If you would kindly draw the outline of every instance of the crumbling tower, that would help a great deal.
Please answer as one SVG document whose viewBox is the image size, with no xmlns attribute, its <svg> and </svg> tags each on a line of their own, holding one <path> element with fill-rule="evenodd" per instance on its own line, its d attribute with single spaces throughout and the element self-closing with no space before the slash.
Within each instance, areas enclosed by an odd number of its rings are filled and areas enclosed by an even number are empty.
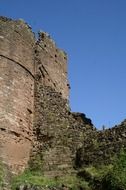
<svg viewBox="0 0 126 190">
<path fill-rule="evenodd" d="M 34 89 L 34 54 L 33 47 L 35 43 L 34 35 L 28 25 L 22 20 L 14 21 L 10 19 L 4 17 L 0 17 L 0 156 L 3 161 L 11 168 L 13 172 L 18 172 L 26 166 L 29 156 L 32 138 L 33 117 Z"/>
<path fill-rule="evenodd" d="M 69 85 L 67 77 L 67 56 L 65 52 L 57 47 L 55 43 L 48 34 L 44 32 L 40 32 L 39 34 L 39 38 L 36 44 L 36 48 L 35 51 L 36 55 L 35 72 L 38 78 L 39 83 L 45 85 L 43 86 L 48 86 L 52 87 L 56 91 L 60 93 L 61 93 L 62 97 L 63 98 L 68 100 L 69 96 Z"/>
<path fill-rule="evenodd" d="M 41 95 L 41 89 L 39 92 L 39 87 L 44 90 L 44 87 L 50 87 L 55 91 L 60 94 L 61 98 L 68 100 L 69 92 L 69 85 L 67 79 L 67 57 L 65 53 L 61 50 L 57 49 L 55 44 L 48 34 L 43 32 L 38 34 L 40 39 L 36 40 L 33 33 L 28 25 L 22 20 L 14 20 L 3 17 L 0 17 L 0 157 L 11 170 L 16 173 L 23 170 L 26 166 L 29 159 L 29 155 L 31 150 L 32 144 L 34 144 L 33 132 L 34 124 L 38 122 L 38 118 L 41 119 L 40 111 L 44 117 L 45 110 L 41 106 L 41 98 L 44 99 Z M 43 130 L 47 127 L 43 122 Z"/>
</svg>

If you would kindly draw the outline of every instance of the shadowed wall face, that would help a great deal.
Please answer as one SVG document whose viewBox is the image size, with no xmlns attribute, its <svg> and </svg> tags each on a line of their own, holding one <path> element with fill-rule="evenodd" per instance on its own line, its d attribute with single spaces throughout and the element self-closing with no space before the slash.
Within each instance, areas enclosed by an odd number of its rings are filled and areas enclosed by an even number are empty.
<svg viewBox="0 0 126 190">
<path fill-rule="evenodd" d="M 33 113 L 34 91 L 34 57 L 33 50 L 34 40 L 34 36 L 27 24 L 22 21 L 14 21 L 1 17 L 0 18 L 0 152 L 0 156 L 13 172 L 18 172 L 24 169 L 28 161 L 31 144 L 32 137 Z"/>
</svg>

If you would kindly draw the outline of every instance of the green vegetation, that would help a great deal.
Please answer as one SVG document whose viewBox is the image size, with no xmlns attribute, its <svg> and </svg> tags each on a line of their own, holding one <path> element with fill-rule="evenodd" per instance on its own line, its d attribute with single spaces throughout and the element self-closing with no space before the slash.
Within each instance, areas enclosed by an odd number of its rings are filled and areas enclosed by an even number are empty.
<svg viewBox="0 0 126 190">
<path fill-rule="evenodd" d="M 12 190 L 16 190 L 16 188 L 22 184 L 27 184 L 34 185 L 40 187 L 61 187 L 62 185 L 66 186 L 72 190 L 78 190 L 80 187 L 86 190 L 91 190 L 88 185 L 88 183 L 81 179 L 76 177 L 77 176 L 68 176 L 57 178 L 50 178 L 52 179 L 42 176 L 40 173 L 32 172 L 28 170 L 26 170 L 23 174 L 19 176 L 14 178 L 12 182 Z"/>
<path fill-rule="evenodd" d="M 104 181 L 108 184 L 109 184 L 109 189 L 107 190 L 111 189 L 110 190 L 112 189 L 113 190 L 126 190 L 126 153 L 125 151 L 121 151 L 121 152 L 118 158 L 115 159 L 112 170 L 109 172 Z"/>
<path fill-rule="evenodd" d="M 29 162 L 30 171 L 32 172 L 33 170 L 33 172 L 37 172 L 41 173 L 42 176 L 43 170 L 42 172 L 43 166 L 43 155 L 39 153 L 37 154 L 36 154 L 34 158 L 32 158 Z"/>
<path fill-rule="evenodd" d="M 3 187 L 4 180 L 5 174 L 3 165 L 1 161 L 0 162 L 0 187 Z"/>
<path fill-rule="evenodd" d="M 113 163 L 113 164 L 107 166 L 103 165 L 98 167 L 91 166 L 86 168 L 81 169 L 78 173 L 78 177 L 76 176 L 69 176 L 53 178 L 50 179 L 41 175 L 43 174 L 39 171 L 27 170 L 22 174 L 21 175 L 14 178 L 12 182 L 12 190 L 16 190 L 16 186 L 17 187 L 22 184 L 29 184 L 40 187 L 60 187 L 63 185 L 71 189 L 72 190 L 81 190 L 79 189 L 86 190 L 126 190 L 126 152 L 122 150 L 119 156 L 114 158 Z M 2 170 L 1 168 L 0 176 L 0 180 L 2 181 L 2 177 L 3 175 Z"/>
<path fill-rule="evenodd" d="M 114 158 L 113 163 L 113 164 L 105 166 L 106 165 L 98 166 L 100 167 L 95 167 L 91 166 L 80 171 L 78 175 L 84 178 L 89 184 L 92 190 L 126 190 L 126 152 L 122 150 L 119 156 Z"/>
<path fill-rule="evenodd" d="M 91 190 L 103 190 L 103 180 L 106 176 L 111 170 L 113 166 L 112 165 L 104 166 L 105 165 L 97 167 L 91 166 L 90 166 L 86 168 L 81 169 L 78 173 L 78 175 L 86 181 L 87 181 Z M 106 190 L 108 190 L 107 188 Z"/>
</svg>

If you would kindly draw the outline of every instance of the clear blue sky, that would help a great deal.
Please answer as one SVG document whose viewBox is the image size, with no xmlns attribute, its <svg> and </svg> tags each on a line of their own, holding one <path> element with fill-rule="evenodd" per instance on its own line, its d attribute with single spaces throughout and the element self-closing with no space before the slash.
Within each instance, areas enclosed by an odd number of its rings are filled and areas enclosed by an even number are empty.
<svg viewBox="0 0 126 190">
<path fill-rule="evenodd" d="M 126 118 L 126 0 L 0 0 L 0 14 L 14 18 L 22 18 L 28 22 L 32 27 L 34 31 L 41 29 L 49 33 L 54 39 L 59 47 L 65 50 L 69 56 L 69 78 L 71 85 L 70 103 L 71 105 L 72 111 L 84 112 L 87 116 L 91 118 L 95 126 L 99 128 L 103 125 L 110 127 L 121 122 L 122 120 Z"/>
</svg>

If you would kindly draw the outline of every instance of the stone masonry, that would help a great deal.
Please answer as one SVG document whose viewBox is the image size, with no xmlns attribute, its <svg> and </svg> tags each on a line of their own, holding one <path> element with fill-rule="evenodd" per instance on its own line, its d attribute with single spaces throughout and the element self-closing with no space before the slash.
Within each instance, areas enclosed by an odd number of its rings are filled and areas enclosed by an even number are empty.
<svg viewBox="0 0 126 190">
<path fill-rule="evenodd" d="M 38 167 L 33 169 L 37 169 L 39 168 L 44 175 L 53 176 L 58 176 L 73 172 L 73 166 L 75 165 L 76 155 L 77 150 L 83 145 L 83 141 L 88 133 L 90 133 L 94 130 L 93 126 L 90 120 L 86 118 L 84 114 L 71 113 L 69 109 L 67 100 L 62 98 L 62 94 L 57 92 L 51 87 L 42 85 L 38 82 L 36 86 L 35 95 L 35 115 L 34 130 L 34 134 L 37 139 L 34 140 L 35 144 L 34 145 L 34 149 L 33 154 L 31 157 L 31 162 L 30 167 Z M 40 163 L 43 165 L 40 167 Z"/>
<path fill-rule="evenodd" d="M 62 97 L 68 101 L 69 91 L 69 86 L 67 78 L 67 57 L 65 53 L 56 47 L 55 43 L 54 43 L 47 33 L 39 33 L 39 39 L 36 41 L 35 36 L 30 27 L 22 20 L 14 20 L 4 17 L 0 17 L 0 132 L 0 156 L 3 161 L 8 165 L 10 169 L 13 173 L 17 173 L 23 170 L 26 166 L 28 161 L 31 148 L 34 140 L 33 135 L 33 131 L 34 119 L 36 120 L 34 116 L 34 101 L 37 103 L 34 97 L 36 93 L 34 89 L 37 85 L 37 80 L 42 85 L 52 87 L 55 91 L 60 93 Z"/>
<path fill-rule="evenodd" d="M 21 171 L 24 168 L 28 161 L 32 138 L 33 117 L 34 95 L 34 54 L 33 47 L 35 42 L 34 35 L 31 31 L 27 24 L 20 20 L 16 21 L 2 17 L 0 17 L 0 152 L 0 156 L 3 161 L 8 165 L 13 172 Z"/>
<path fill-rule="evenodd" d="M 67 56 L 65 52 L 56 47 L 56 45 L 47 33 L 41 31 L 37 40 L 29 25 L 22 20 L 14 20 L 4 17 L 0 17 L 0 159 L 13 174 L 17 174 L 23 171 L 27 166 L 34 170 L 40 170 L 43 175 L 54 177 L 69 174 L 76 172 L 78 168 L 89 164 L 110 163 L 111 159 L 110 158 L 119 152 L 121 148 L 125 148 L 126 144 L 126 121 L 122 122 L 120 125 L 113 128 L 101 131 L 97 131 L 90 120 L 83 113 L 71 113 L 69 105 L 69 90 L 70 88 L 67 77 Z"/>
</svg>

